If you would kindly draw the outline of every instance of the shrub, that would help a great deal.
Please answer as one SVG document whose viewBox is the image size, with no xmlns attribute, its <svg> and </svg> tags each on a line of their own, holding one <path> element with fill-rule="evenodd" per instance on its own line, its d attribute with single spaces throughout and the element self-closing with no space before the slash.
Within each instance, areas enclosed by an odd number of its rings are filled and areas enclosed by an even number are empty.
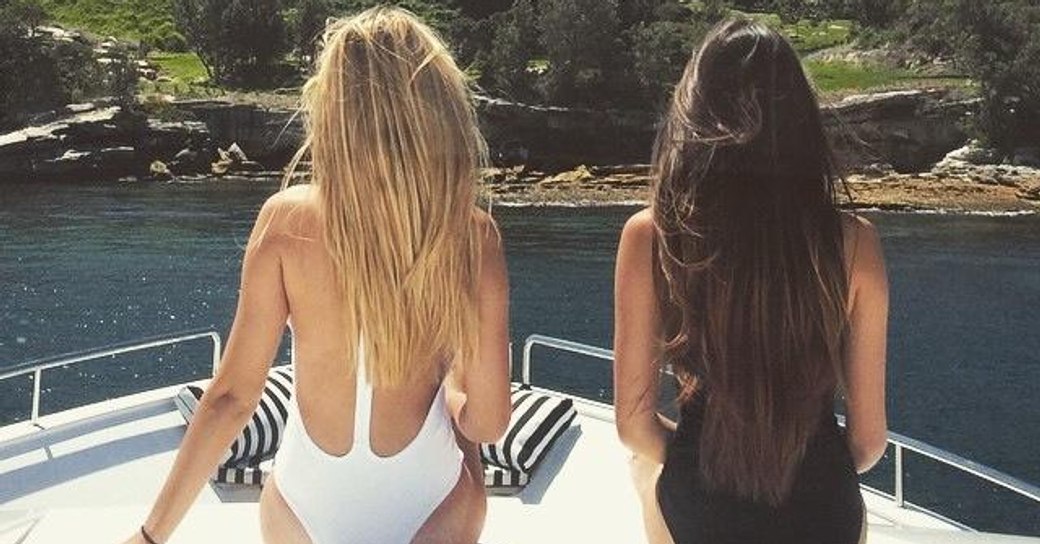
<svg viewBox="0 0 1040 544">
<path fill-rule="evenodd" d="M 333 9 L 328 0 L 298 0 L 295 6 L 289 10 L 287 24 L 289 28 L 291 46 L 296 50 L 297 55 L 303 59 L 308 60 L 314 55 L 320 35 L 324 31 L 326 19 L 333 14 Z"/>
<path fill-rule="evenodd" d="M 990 2 L 977 2 L 973 0 L 936 0 L 913 2 L 905 24 L 910 26 L 904 30 L 920 46 L 935 54 L 952 54 L 958 65 L 980 84 L 982 103 L 980 112 L 970 127 L 983 142 L 1005 153 L 1010 153 L 1015 146 L 1040 141 L 1040 32 L 1040 8 L 1030 0 L 994 0 Z M 957 36 L 957 40 L 950 40 L 949 36 Z"/>
<path fill-rule="evenodd" d="M 541 0 L 539 6 L 542 12 L 540 22 L 542 43 L 549 65 L 545 78 L 545 95 L 554 104 L 590 106 L 602 105 L 610 102 L 612 84 L 616 83 L 610 76 L 619 73 L 613 70 L 619 64 L 618 17 L 617 0 Z"/>
<path fill-rule="evenodd" d="M 707 24 L 683 23 L 668 21 L 656 21 L 649 23 L 642 23 L 630 31 L 630 38 L 632 45 L 633 73 L 643 92 L 646 99 L 653 108 L 660 108 L 670 97 L 674 87 L 680 78 L 685 66 L 692 54 L 694 48 L 703 38 L 709 28 Z"/>
<path fill-rule="evenodd" d="M 536 54 L 538 43 L 537 17 L 531 0 L 517 0 L 510 10 L 496 17 L 497 26 L 494 32 L 494 40 L 490 51 L 487 55 L 481 79 L 482 87 L 515 100 L 528 101 L 535 98 L 535 76 L 529 69 L 529 64 Z"/>
<path fill-rule="evenodd" d="M 259 87 L 275 84 L 284 73 L 283 58 L 287 42 L 284 21 L 281 14 L 281 4 L 277 0 L 173 0 L 173 10 L 178 26 L 205 66 L 211 81 L 234 86 Z"/>
<path fill-rule="evenodd" d="M 30 114 L 57 108 L 71 102 L 78 102 L 101 96 L 113 96 L 120 102 L 128 105 L 133 103 L 137 85 L 136 69 L 127 50 L 116 50 L 104 66 L 98 62 L 90 45 L 76 40 L 54 40 L 50 36 L 31 30 L 43 20 L 38 4 L 33 0 L 17 0 L 0 6 L 0 127 L 9 128 L 22 124 Z"/>
</svg>

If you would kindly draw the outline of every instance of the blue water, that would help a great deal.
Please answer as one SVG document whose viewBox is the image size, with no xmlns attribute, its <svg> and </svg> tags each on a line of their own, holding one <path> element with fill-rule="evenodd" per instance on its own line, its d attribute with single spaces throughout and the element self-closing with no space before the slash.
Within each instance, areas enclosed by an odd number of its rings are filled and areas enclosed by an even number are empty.
<svg viewBox="0 0 1040 544">
<path fill-rule="evenodd" d="M 277 187 L 274 183 L 213 182 L 204 184 L 5 185 L 0 192 L 0 369 L 31 359 L 146 336 L 199 328 L 227 331 L 233 314 L 242 249 L 259 205 Z M 996 217 L 941 215 L 868 214 L 882 232 L 891 285 L 888 389 L 891 430 L 918 438 L 1033 482 L 1040 482 L 1040 280 L 1040 216 Z M 633 208 L 498 208 L 494 210 L 504 233 L 512 287 L 512 335 L 516 342 L 535 332 L 610 346 L 613 261 L 619 229 Z M 100 361 L 44 375 L 44 412 L 205 375 L 210 364 L 205 343 Z M 943 511 L 987 529 L 1040 534 L 1040 509 L 1022 505 L 985 486 L 974 488 L 908 458 L 908 497 L 930 505 L 937 484 L 952 501 Z M 611 398 L 609 370 L 602 362 L 548 356 L 534 371 L 537 380 L 592 396 Z M 28 378 L 0 384 L 0 423 L 26 417 L 30 382 Z M 881 466 L 868 479 L 891 489 L 889 467 Z"/>
</svg>

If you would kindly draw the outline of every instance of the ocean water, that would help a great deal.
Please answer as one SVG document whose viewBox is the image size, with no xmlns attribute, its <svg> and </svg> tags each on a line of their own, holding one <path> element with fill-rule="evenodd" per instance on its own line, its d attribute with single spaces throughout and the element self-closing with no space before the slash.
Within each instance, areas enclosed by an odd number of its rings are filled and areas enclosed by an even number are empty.
<svg viewBox="0 0 1040 544">
<path fill-rule="evenodd" d="M 0 190 L 0 370 L 33 359 L 150 336 L 208 327 L 225 335 L 233 315 L 242 250 L 258 207 L 277 187 L 271 182 L 210 182 L 201 184 L 5 185 Z M 1040 293 L 1040 216 L 1004 217 L 867 213 L 881 230 L 891 283 L 888 382 L 890 428 L 1033 482 L 1040 482 Z M 494 211 L 505 237 L 511 284 L 512 338 L 519 344 L 528 334 L 541 333 L 608 347 L 612 336 L 612 285 L 614 254 L 621 225 L 635 208 L 496 207 Z M 111 358 L 44 374 L 43 412 L 205 376 L 211 363 L 205 341 L 181 347 Z M 976 484 L 908 456 L 907 498 L 984 529 L 1040 535 L 1040 509 L 988 486 Z M 592 360 L 538 352 L 535 381 L 605 400 L 611 397 L 609 365 Z M 0 424 L 26 418 L 32 381 L 26 378 L 0 383 Z M 871 483 L 892 490 L 890 458 L 867 477 Z"/>
</svg>

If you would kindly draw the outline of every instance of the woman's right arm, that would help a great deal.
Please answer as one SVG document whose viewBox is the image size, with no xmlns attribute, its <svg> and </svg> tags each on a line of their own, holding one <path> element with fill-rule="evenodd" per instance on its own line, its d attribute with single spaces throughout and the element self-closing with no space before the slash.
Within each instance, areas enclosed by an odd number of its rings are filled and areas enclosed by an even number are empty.
<svg viewBox="0 0 1040 544">
<path fill-rule="evenodd" d="M 618 248 L 615 277 L 614 322 L 614 399 L 617 431 L 623 444 L 639 457 L 657 464 L 663 464 L 669 435 L 674 431 L 674 424 L 660 416 L 657 411 L 657 403 L 659 382 L 660 327 L 653 273 L 654 262 L 652 249 L 655 232 L 651 212 L 644 210 L 633 216 L 625 225 Z"/>
<path fill-rule="evenodd" d="M 477 211 L 477 221 L 481 239 L 481 262 L 477 293 L 478 301 L 479 343 L 476 361 L 467 361 L 461 375 L 461 391 L 454 392 L 449 401 L 458 428 L 466 438 L 475 443 L 493 443 L 503 435 L 509 422 L 511 410 L 509 384 L 510 379 L 509 356 L 509 290 L 505 258 L 500 233 L 492 217 L 481 211 Z"/>
<path fill-rule="evenodd" d="M 862 473 L 872 468 L 883 455 L 887 445 L 887 426 L 885 400 L 886 343 L 888 308 L 888 285 L 881 245 L 877 230 L 865 219 L 853 216 L 845 225 L 851 229 L 850 237 L 853 250 L 851 260 L 849 314 L 850 330 L 845 357 L 845 398 L 847 417 L 847 440 L 857 472 Z"/>
</svg>

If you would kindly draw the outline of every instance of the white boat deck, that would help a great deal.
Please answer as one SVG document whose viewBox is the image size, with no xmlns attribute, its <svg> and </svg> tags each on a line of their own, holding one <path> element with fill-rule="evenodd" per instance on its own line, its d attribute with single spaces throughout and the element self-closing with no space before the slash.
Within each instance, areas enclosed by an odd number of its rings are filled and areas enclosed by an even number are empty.
<svg viewBox="0 0 1040 544">
<path fill-rule="evenodd" d="M 171 400 L 179 385 L 43 417 L 38 428 L 26 423 L 0 428 L 0 544 L 117 543 L 137 530 L 171 465 L 186 425 Z M 616 438 L 609 406 L 575 400 L 580 415 L 537 470 L 530 484 L 518 495 L 490 497 L 486 527 L 481 540 L 484 544 L 569 543 L 635 543 L 643 541 L 639 504 L 628 476 L 628 456 Z M 208 485 L 170 542 L 174 543 L 231 542 L 247 544 L 261 542 L 256 505 L 259 490 L 249 487 Z M 867 542 L 871 544 L 1000 543 L 1040 544 L 1040 539 L 999 536 L 965 531 L 921 512 L 898 507 L 885 496 L 865 490 L 869 525 Z"/>
</svg>

